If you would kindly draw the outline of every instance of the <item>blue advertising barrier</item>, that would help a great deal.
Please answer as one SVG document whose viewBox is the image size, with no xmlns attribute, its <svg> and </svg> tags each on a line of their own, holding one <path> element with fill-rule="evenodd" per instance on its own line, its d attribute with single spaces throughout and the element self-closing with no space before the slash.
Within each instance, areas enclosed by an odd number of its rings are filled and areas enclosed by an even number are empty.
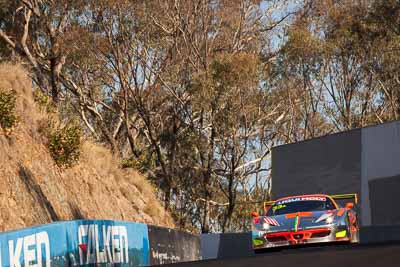
<svg viewBox="0 0 400 267">
<path fill-rule="evenodd" d="M 149 265 L 149 250 L 148 227 L 146 224 L 124 222 L 104 220 L 80 220 L 76 221 L 62 222 L 28 228 L 20 230 L 7 232 L 0 234 L 0 267 L 46 267 L 63 266 L 106 266 L 114 265 L 123 267 L 144 266 Z"/>
</svg>

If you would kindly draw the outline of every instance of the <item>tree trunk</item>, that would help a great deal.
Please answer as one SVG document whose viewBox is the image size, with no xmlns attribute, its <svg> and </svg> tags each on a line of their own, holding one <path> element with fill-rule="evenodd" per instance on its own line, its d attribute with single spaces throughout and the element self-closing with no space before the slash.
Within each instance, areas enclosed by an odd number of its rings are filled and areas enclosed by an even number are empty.
<svg viewBox="0 0 400 267">
<path fill-rule="evenodd" d="M 234 210 L 234 205 L 233 203 L 229 203 L 225 216 L 222 226 L 222 232 L 225 233 L 227 229 L 230 225 L 231 224 L 231 220 Z"/>
<path fill-rule="evenodd" d="M 58 81 L 56 72 L 57 60 L 56 58 L 51 58 L 50 61 L 50 66 L 51 74 L 50 72 L 51 84 L 51 93 L 52 99 L 54 103 L 58 103 L 58 96 L 59 92 L 58 87 Z"/>
<path fill-rule="evenodd" d="M 209 219 L 210 217 L 210 205 L 208 199 L 208 197 L 204 203 L 203 218 L 202 226 L 202 230 L 201 228 L 202 233 L 209 233 L 210 231 Z"/>
</svg>

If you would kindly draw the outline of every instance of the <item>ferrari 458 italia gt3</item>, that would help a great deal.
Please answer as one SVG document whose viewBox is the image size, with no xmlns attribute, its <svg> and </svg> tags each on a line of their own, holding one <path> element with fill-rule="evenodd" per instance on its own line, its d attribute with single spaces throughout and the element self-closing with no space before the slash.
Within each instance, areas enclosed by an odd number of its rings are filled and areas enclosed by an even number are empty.
<svg viewBox="0 0 400 267">
<path fill-rule="evenodd" d="M 253 248 L 256 249 L 304 244 L 334 242 L 341 242 L 358 243 L 359 239 L 359 231 L 357 217 L 354 207 L 357 202 L 357 194 L 352 194 L 336 195 L 315 194 L 311 195 L 305 195 L 285 197 L 277 200 L 264 203 L 264 210 L 262 216 L 253 211 L 252 234 Z M 354 199 L 354 202 L 349 202 L 342 206 L 336 200 Z"/>
</svg>

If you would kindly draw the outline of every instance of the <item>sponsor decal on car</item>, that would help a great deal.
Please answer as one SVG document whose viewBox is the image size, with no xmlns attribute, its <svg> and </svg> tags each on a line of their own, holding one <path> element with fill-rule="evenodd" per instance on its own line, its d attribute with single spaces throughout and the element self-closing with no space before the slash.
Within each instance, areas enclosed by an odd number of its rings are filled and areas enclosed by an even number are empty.
<svg viewBox="0 0 400 267">
<path fill-rule="evenodd" d="M 276 203 L 278 205 L 294 202 L 303 201 L 322 201 L 322 202 L 326 201 L 326 197 L 324 197 L 306 196 L 304 197 L 298 197 L 285 199 L 281 200 Z"/>
<path fill-rule="evenodd" d="M 268 217 L 264 217 L 263 219 L 264 223 L 268 223 L 269 225 L 278 226 L 279 226 L 279 224 L 277 220 L 273 218 Z"/>
<path fill-rule="evenodd" d="M 275 212 L 275 211 L 286 207 L 286 205 L 282 204 L 277 204 L 279 205 L 274 205 L 272 208 L 273 211 Z"/>
<path fill-rule="evenodd" d="M 297 232 L 300 224 L 300 217 L 298 216 L 296 216 L 294 222 L 294 231 Z"/>
</svg>

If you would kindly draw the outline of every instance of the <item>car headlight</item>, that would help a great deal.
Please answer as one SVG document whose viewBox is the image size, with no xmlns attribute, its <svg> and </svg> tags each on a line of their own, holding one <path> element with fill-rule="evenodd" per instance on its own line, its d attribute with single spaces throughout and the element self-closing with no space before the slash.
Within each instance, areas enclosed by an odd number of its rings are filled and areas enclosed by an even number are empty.
<svg viewBox="0 0 400 267">
<path fill-rule="evenodd" d="M 331 216 L 327 218 L 326 221 L 329 225 L 330 224 L 333 222 L 334 218 L 335 217 Z"/>
<path fill-rule="evenodd" d="M 325 220 L 328 224 L 332 223 L 334 219 L 334 214 L 328 213 L 322 215 L 314 222 L 318 223 Z"/>
<path fill-rule="evenodd" d="M 263 223 L 262 226 L 263 230 L 268 230 L 270 227 L 271 226 L 267 223 Z"/>
</svg>

